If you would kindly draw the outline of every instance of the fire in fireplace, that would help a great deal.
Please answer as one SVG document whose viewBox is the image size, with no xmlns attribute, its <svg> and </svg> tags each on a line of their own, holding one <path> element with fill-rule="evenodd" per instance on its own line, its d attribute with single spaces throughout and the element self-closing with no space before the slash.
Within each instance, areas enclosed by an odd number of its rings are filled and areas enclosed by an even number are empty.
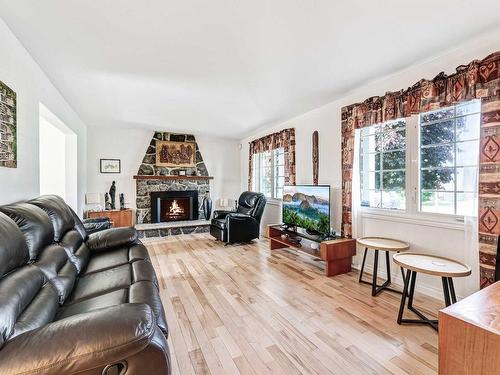
<svg viewBox="0 0 500 375">
<path fill-rule="evenodd" d="M 152 221 L 154 223 L 185 220 L 198 220 L 198 192 L 190 190 L 191 191 L 176 191 L 154 192 L 151 193 Z"/>
</svg>

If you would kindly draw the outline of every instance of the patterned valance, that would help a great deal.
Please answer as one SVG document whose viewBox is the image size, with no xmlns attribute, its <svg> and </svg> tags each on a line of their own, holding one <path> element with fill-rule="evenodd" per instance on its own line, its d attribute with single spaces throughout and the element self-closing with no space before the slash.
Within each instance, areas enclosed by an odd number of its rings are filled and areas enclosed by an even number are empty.
<svg viewBox="0 0 500 375">
<path fill-rule="evenodd" d="M 248 189 L 252 191 L 253 163 L 253 155 L 264 152 L 273 150 L 279 148 L 284 148 L 285 156 L 285 184 L 290 185 L 295 185 L 295 128 L 289 128 L 278 132 L 256 139 L 249 143 L 249 166 L 248 185 Z"/>
<path fill-rule="evenodd" d="M 500 186 L 500 137 L 496 135 L 500 133 L 500 52 L 496 52 L 481 60 L 475 60 L 466 65 L 459 66 L 451 76 L 441 73 L 431 80 L 422 79 L 414 85 L 405 90 L 387 93 L 383 96 L 370 98 L 361 103 L 353 104 L 343 108 L 341 113 L 342 125 L 342 231 L 345 236 L 351 237 L 352 175 L 353 171 L 354 131 L 360 128 L 437 109 L 473 99 L 482 99 L 483 106 L 481 132 L 481 150 L 480 185 L 487 180 L 496 186 Z M 479 187 L 479 219 L 481 258 L 481 286 L 492 282 L 495 266 L 496 245 L 500 234 L 500 213 L 500 187 L 492 193 L 490 188 L 487 193 Z"/>
</svg>

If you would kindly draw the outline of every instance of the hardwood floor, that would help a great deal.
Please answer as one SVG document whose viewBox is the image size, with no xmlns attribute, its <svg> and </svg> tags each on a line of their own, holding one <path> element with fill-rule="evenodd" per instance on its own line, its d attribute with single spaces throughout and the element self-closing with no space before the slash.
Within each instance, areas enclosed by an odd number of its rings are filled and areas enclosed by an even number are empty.
<svg viewBox="0 0 500 375">
<path fill-rule="evenodd" d="M 321 269 L 284 250 L 276 250 L 270 255 L 267 239 L 245 245 L 224 247 L 207 234 L 196 234 L 145 240 L 160 281 L 161 293 L 170 330 L 169 342 L 172 356 L 173 374 L 350 374 L 437 374 L 437 333 L 425 326 L 399 326 L 396 322 L 400 295 L 384 291 L 377 297 L 370 297 L 370 286 L 358 283 L 356 272 L 331 278 L 325 277 Z M 432 317 L 444 303 L 417 294 L 415 304 Z"/>
</svg>

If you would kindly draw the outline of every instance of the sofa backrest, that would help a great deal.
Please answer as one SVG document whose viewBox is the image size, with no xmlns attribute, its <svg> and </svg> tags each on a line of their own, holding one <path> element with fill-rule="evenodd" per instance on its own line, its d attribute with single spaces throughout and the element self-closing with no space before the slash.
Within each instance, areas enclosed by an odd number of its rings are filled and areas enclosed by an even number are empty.
<svg viewBox="0 0 500 375">
<path fill-rule="evenodd" d="M 65 202 L 61 197 L 54 195 L 43 195 L 28 202 L 37 206 L 48 214 L 52 223 L 54 231 L 53 240 L 63 246 L 67 253 L 69 258 L 75 266 L 78 273 L 82 272 L 85 268 L 89 260 L 90 253 L 85 242 L 88 237 L 82 222 L 74 212 Z"/>
<path fill-rule="evenodd" d="M 4 214 L 0 212 L 0 348 L 8 340 L 27 331 L 41 327 L 54 320 L 58 307 L 58 295 L 52 284 L 47 282 L 41 269 L 28 263 L 30 256 L 25 237 L 14 221 Z"/>
<path fill-rule="evenodd" d="M 238 205 L 237 212 L 240 213 L 252 216 L 259 222 L 260 222 L 263 212 L 265 207 L 266 201 L 264 194 L 255 192 L 245 191 L 240 196 L 238 201 Z"/>
<path fill-rule="evenodd" d="M 27 203 L 17 203 L 0 207 L 0 212 L 2 212 L 15 222 L 25 238 L 29 253 L 30 262 L 41 270 L 50 283 L 53 285 L 58 293 L 59 301 L 62 304 L 72 291 L 77 275 L 77 271 L 76 267 L 70 260 L 65 249 L 54 242 L 54 230 L 49 217 L 42 209 L 34 205 Z"/>
<path fill-rule="evenodd" d="M 56 195 L 44 195 L 27 202 L 37 206 L 44 210 L 48 215 L 53 225 L 54 231 L 54 241 L 59 242 L 66 232 L 74 228 L 75 222 L 71 210 L 62 198 Z"/>
</svg>

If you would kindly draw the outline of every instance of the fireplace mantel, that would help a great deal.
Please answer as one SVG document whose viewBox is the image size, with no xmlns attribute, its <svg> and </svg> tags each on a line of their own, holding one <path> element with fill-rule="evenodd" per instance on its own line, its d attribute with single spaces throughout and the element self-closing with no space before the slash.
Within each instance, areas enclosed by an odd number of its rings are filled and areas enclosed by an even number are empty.
<svg viewBox="0 0 500 375">
<path fill-rule="evenodd" d="M 211 176 L 191 176 L 171 175 L 136 175 L 132 177 L 136 180 L 210 180 L 214 178 Z"/>
</svg>

